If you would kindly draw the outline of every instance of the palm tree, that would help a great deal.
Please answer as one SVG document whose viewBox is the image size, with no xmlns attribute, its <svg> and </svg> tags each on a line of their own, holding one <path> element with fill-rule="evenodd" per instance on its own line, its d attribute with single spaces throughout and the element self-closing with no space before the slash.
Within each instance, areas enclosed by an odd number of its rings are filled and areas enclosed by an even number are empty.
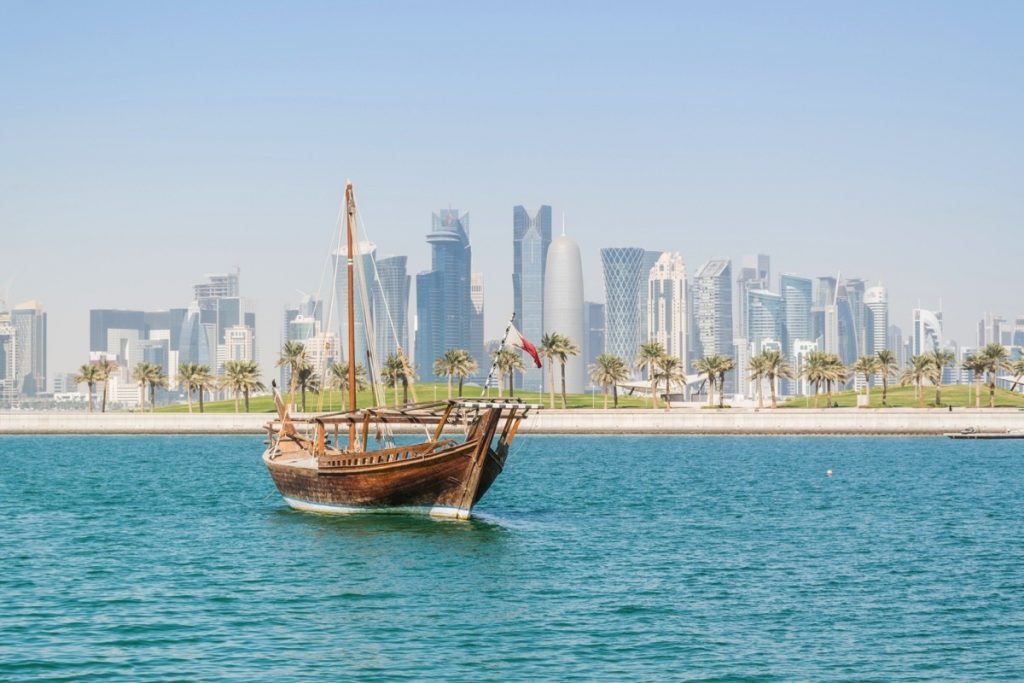
<svg viewBox="0 0 1024 683">
<path fill-rule="evenodd" d="M 724 410 L 724 385 L 726 373 L 735 369 L 735 360 L 730 357 L 720 356 L 717 365 L 717 370 L 719 393 L 719 408 Z"/>
<path fill-rule="evenodd" d="M 103 382 L 103 390 L 101 408 L 101 412 L 105 413 L 107 402 L 109 380 L 111 376 L 119 367 L 116 362 L 104 357 L 96 365 L 98 370 L 97 379 Z"/>
<path fill-rule="evenodd" d="M 275 365 L 277 367 L 287 367 L 290 374 L 289 403 L 294 403 L 294 395 L 299 384 L 298 380 L 299 371 L 309 364 L 308 358 L 304 344 L 298 341 L 288 341 L 282 346 L 282 351 L 278 360 Z"/>
<path fill-rule="evenodd" d="M 225 374 L 222 382 L 222 386 L 234 392 L 235 398 L 235 413 L 239 412 L 239 396 L 244 395 L 245 412 L 250 412 L 250 392 L 265 390 L 265 385 L 259 380 L 260 372 L 257 362 L 249 360 L 230 360 L 225 362 L 224 368 Z"/>
<path fill-rule="evenodd" d="M 1000 370 L 1008 370 L 1011 366 L 1007 349 L 1003 345 L 996 343 L 990 343 L 983 348 L 980 353 L 986 362 L 986 369 L 989 374 L 989 408 L 995 408 L 995 393 L 997 377 Z"/>
<path fill-rule="evenodd" d="M 557 337 L 557 344 L 555 348 L 555 357 L 558 361 L 560 365 L 560 382 L 562 405 L 563 410 L 567 408 L 566 383 L 565 367 L 569 357 L 578 355 L 581 352 L 579 346 L 568 337 L 560 334 Z"/>
<path fill-rule="evenodd" d="M 722 357 L 717 355 L 713 355 L 700 358 L 693 361 L 691 366 L 700 374 L 705 374 L 708 391 L 708 406 L 712 406 L 714 401 L 714 393 L 718 370 L 718 363 Z"/>
<path fill-rule="evenodd" d="M 955 362 L 955 355 L 951 351 L 943 349 L 935 349 L 927 354 L 932 362 L 934 371 L 931 379 L 936 388 L 935 405 L 941 408 L 941 397 L 942 377 L 944 373 L 944 369 Z"/>
<path fill-rule="evenodd" d="M 138 383 L 140 388 L 142 401 L 141 406 L 143 413 L 145 410 L 147 385 L 149 389 L 151 413 L 155 408 L 155 392 L 157 387 L 163 387 L 167 385 L 167 376 L 164 374 L 160 365 L 154 363 L 144 362 L 140 362 L 133 368 L 132 375 L 132 379 Z"/>
<path fill-rule="evenodd" d="M 146 389 L 150 371 L 148 362 L 139 362 L 133 369 L 131 375 L 132 380 L 138 383 L 140 389 L 141 407 L 143 412 L 145 412 L 146 400 Z"/>
<path fill-rule="evenodd" d="M 189 413 L 193 413 L 192 394 L 199 386 L 198 380 L 203 373 L 208 373 L 208 367 L 196 363 L 182 363 L 178 369 L 178 378 L 186 393 Z"/>
<path fill-rule="evenodd" d="M 908 367 L 904 369 L 900 379 L 901 385 L 905 386 L 911 384 L 916 385 L 916 394 L 920 408 L 924 408 L 924 401 L 922 387 L 924 381 L 930 377 L 934 377 L 933 363 L 930 357 L 925 354 L 912 356 Z"/>
<path fill-rule="evenodd" d="M 851 369 L 854 374 L 859 374 L 863 376 L 865 383 L 865 392 L 868 399 L 868 403 L 870 406 L 870 394 L 871 378 L 881 370 L 881 362 L 877 356 L 869 355 L 863 355 L 856 360 Z"/>
<path fill-rule="evenodd" d="M 670 402 L 671 384 L 684 385 L 686 380 L 685 366 L 681 358 L 665 354 L 658 360 L 655 368 L 654 378 L 656 382 L 660 381 L 665 383 L 665 406 L 666 410 L 670 410 Z"/>
<path fill-rule="evenodd" d="M 498 369 L 499 377 L 498 387 L 499 391 L 499 398 L 502 397 L 502 388 L 504 377 L 507 376 L 509 381 L 509 393 L 510 397 L 514 397 L 514 375 L 515 371 L 521 371 L 525 369 L 522 359 L 521 354 L 510 349 L 502 349 L 494 352 L 493 357 L 495 365 Z"/>
<path fill-rule="evenodd" d="M 656 388 L 657 380 L 655 377 L 655 367 L 661 359 L 666 353 L 664 346 L 659 342 L 655 341 L 641 344 L 638 354 L 634 362 L 635 366 L 638 370 L 646 370 L 651 389 L 652 408 L 657 408 L 657 393 Z"/>
<path fill-rule="evenodd" d="M 381 372 L 383 381 L 392 386 L 394 391 L 394 401 L 396 406 L 399 406 L 398 391 L 399 382 L 404 380 L 405 375 L 404 368 L 404 364 L 399 356 L 395 354 L 391 354 L 386 358 Z"/>
<path fill-rule="evenodd" d="M 348 405 L 349 380 L 348 363 L 343 362 L 341 363 L 332 363 L 328 368 L 328 386 L 339 389 L 342 394 L 342 406 Z M 361 364 L 357 364 L 355 371 L 356 390 L 357 392 L 363 389 L 367 386 L 367 379 L 365 367 Z"/>
<path fill-rule="evenodd" d="M 981 387 L 987 367 L 987 360 L 980 354 L 969 354 L 961 363 L 961 367 L 966 370 L 971 371 L 974 388 L 976 408 L 980 408 Z"/>
<path fill-rule="evenodd" d="M 88 392 L 88 409 L 89 413 L 93 413 L 94 403 L 94 393 L 96 385 L 100 380 L 100 374 L 97 366 L 90 364 L 85 364 L 80 367 L 78 374 L 76 374 L 73 380 L 76 384 L 86 383 Z"/>
<path fill-rule="evenodd" d="M 750 380 L 755 382 L 756 395 L 759 409 L 763 409 L 763 381 L 766 374 L 767 365 L 764 353 L 760 353 L 752 356 L 749 362 Z"/>
<path fill-rule="evenodd" d="M 463 395 L 463 386 L 465 378 L 471 375 L 479 370 L 479 366 L 475 358 L 466 349 L 457 349 L 458 357 L 452 371 L 458 379 L 458 395 L 461 399 Z"/>
<path fill-rule="evenodd" d="M 554 369 L 554 361 L 559 334 L 555 333 L 545 333 L 542 337 L 541 341 L 538 347 L 538 354 L 543 358 L 547 365 L 548 373 L 549 399 L 549 408 L 554 409 L 555 392 Z"/>
<path fill-rule="evenodd" d="M 205 392 L 214 389 L 217 385 L 217 379 L 210 371 L 209 365 L 199 365 L 197 370 L 192 380 L 195 388 L 197 390 L 199 401 L 199 407 L 200 413 L 204 413 L 204 402 Z"/>
<path fill-rule="evenodd" d="M 433 364 L 433 371 L 436 376 L 446 376 L 447 380 L 447 398 L 451 401 L 453 394 L 453 383 L 454 369 L 459 360 L 459 354 L 457 349 L 449 349 L 440 357 L 436 359 Z"/>
<path fill-rule="evenodd" d="M 876 353 L 876 357 L 879 362 L 879 367 L 877 371 L 881 376 L 883 389 L 882 404 L 886 406 L 887 400 L 887 393 L 888 381 L 890 377 L 894 377 L 898 368 L 898 364 L 894 354 L 891 350 L 884 349 Z"/>
<path fill-rule="evenodd" d="M 779 379 L 794 379 L 794 374 L 792 368 L 779 350 L 774 349 L 770 349 L 762 352 L 765 364 L 765 375 L 768 380 L 771 396 L 771 404 L 773 409 L 777 408 L 777 388 Z"/>
<path fill-rule="evenodd" d="M 817 410 L 819 406 L 820 386 L 825 383 L 828 373 L 828 363 L 830 354 L 826 352 L 816 350 L 808 353 L 805 359 L 802 371 L 808 382 L 814 386 L 814 406 Z"/>
<path fill-rule="evenodd" d="M 606 353 L 598 356 L 595 360 L 595 365 L 591 368 L 590 375 L 591 380 L 601 386 L 604 392 L 604 409 L 608 408 L 608 389 L 611 388 L 614 399 L 614 405 L 617 409 L 618 403 L 617 384 L 626 380 L 630 374 L 625 362 L 620 357 Z"/>
<path fill-rule="evenodd" d="M 1018 385 L 1024 378 L 1024 359 L 1019 359 L 1012 364 L 1011 369 L 1014 375 L 1014 380 L 1010 390 L 1011 392 L 1015 392 Z"/>
<path fill-rule="evenodd" d="M 308 365 L 304 365 L 297 370 L 295 382 L 299 387 L 301 394 L 301 399 L 302 411 L 306 413 L 306 394 L 307 390 L 318 394 L 320 390 L 320 379 L 314 368 Z"/>
</svg>

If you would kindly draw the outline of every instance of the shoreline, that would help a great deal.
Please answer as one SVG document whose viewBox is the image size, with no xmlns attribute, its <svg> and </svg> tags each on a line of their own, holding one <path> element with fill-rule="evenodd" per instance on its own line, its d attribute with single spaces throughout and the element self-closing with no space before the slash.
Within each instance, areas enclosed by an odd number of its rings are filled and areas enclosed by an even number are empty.
<svg viewBox="0 0 1024 683">
<path fill-rule="evenodd" d="M 762 410 L 735 408 L 723 410 L 674 409 L 670 411 L 645 409 L 604 410 L 600 409 L 541 410 L 532 413 L 519 430 L 521 434 L 666 435 L 752 435 L 771 436 L 824 435 L 873 435 L 886 436 L 939 435 L 971 427 L 984 432 L 1004 432 L 1024 429 L 1024 411 L 1014 408 L 948 410 L 903 408 L 871 409 L 855 408 Z M 0 435 L 153 434 L 262 434 L 273 415 L 268 413 L 160 413 L 150 414 L 118 413 L 0 412 Z M 395 433 L 418 433 L 423 430 L 412 427 Z"/>
</svg>

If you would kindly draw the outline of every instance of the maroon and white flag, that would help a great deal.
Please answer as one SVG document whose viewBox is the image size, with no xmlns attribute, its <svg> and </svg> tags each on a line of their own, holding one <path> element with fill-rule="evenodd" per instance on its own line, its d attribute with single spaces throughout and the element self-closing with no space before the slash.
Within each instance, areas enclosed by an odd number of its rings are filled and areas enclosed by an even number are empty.
<svg viewBox="0 0 1024 683">
<path fill-rule="evenodd" d="M 510 325 L 507 335 L 507 343 L 525 352 L 531 356 L 537 368 L 542 368 L 542 363 L 536 348 L 531 342 L 524 337 L 514 325 Z"/>
</svg>

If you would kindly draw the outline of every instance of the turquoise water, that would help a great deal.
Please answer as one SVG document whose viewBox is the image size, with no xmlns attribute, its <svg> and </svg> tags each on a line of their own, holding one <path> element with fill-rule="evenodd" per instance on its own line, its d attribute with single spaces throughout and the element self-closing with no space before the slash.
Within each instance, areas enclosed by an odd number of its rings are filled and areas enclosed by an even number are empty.
<svg viewBox="0 0 1024 683">
<path fill-rule="evenodd" d="M 674 680 L 759 681 L 1022 680 L 1024 672 L 1024 442 L 957 442 L 940 439 L 769 438 L 524 438 L 471 522 L 436 521 L 410 516 L 323 517 L 286 509 L 260 463 L 261 439 L 240 437 L 9 437 L 0 439 L 0 680 L 131 681 L 514 680 Z"/>
</svg>

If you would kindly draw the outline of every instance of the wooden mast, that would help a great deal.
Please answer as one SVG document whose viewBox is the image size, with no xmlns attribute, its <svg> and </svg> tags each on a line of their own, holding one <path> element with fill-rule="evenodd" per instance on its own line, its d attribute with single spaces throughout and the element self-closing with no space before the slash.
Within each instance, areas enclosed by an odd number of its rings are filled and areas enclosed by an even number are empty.
<svg viewBox="0 0 1024 683">
<path fill-rule="evenodd" d="M 356 388 L 356 375 L 354 313 L 354 258 L 353 243 L 354 221 L 354 200 L 352 184 L 349 180 L 346 184 L 347 238 L 347 296 L 348 354 L 348 379 L 349 409 L 355 411 L 357 407 Z M 349 424 L 348 449 L 352 451 L 356 450 L 356 427 L 354 422 Z"/>
</svg>

